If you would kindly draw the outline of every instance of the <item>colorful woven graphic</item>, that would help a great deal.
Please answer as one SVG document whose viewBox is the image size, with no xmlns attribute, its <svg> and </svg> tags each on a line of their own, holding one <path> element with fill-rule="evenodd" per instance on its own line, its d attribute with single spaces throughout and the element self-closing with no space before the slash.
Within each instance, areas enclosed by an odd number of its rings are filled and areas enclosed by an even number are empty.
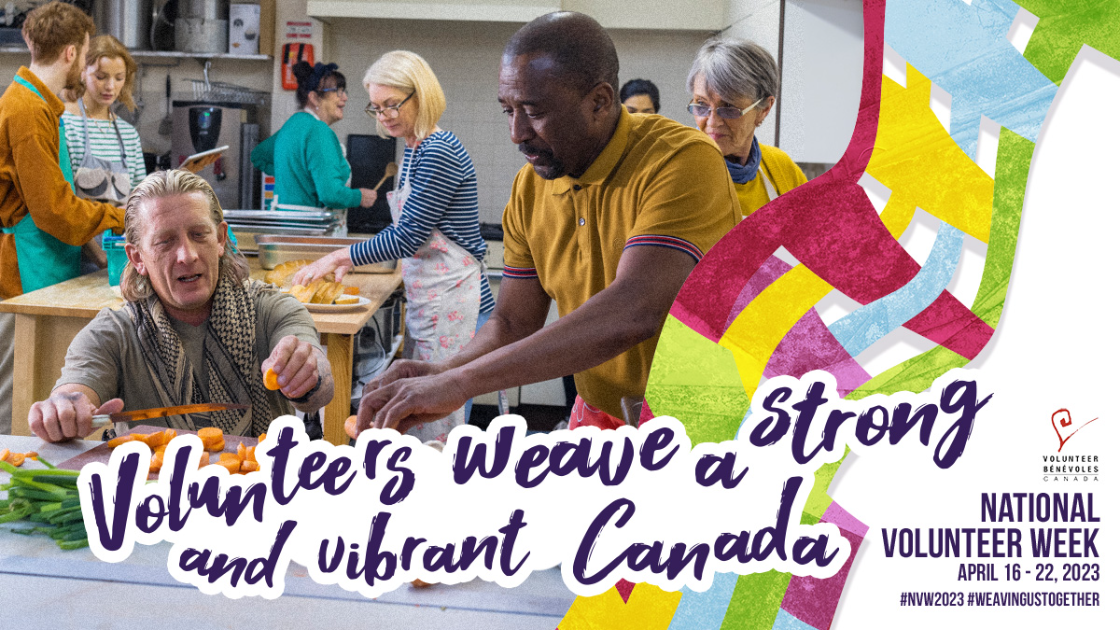
<svg viewBox="0 0 1120 630">
<path fill-rule="evenodd" d="M 1038 135 L 1062 80 L 1083 44 L 1120 59 L 1120 4 L 1110 0 L 1074 2 L 1022 1 L 1022 7 L 1039 19 L 1023 55 L 1008 39 L 1021 5 L 1002 0 L 864 0 L 864 75 L 859 113 L 853 137 L 841 160 L 829 172 L 783 195 L 749 216 L 708 253 L 684 286 L 663 329 L 646 394 L 653 413 L 680 418 L 693 442 L 734 440 L 762 378 L 824 370 L 835 375 L 839 391 L 849 399 L 927 389 L 937 377 L 976 358 L 993 336 L 1009 287 L 1029 167 Z M 623 583 L 598 597 L 576 599 L 559 629 L 620 628 L 685 630 L 748 629 L 826 629 L 831 625 L 847 575 L 868 527 L 829 498 L 827 490 L 839 464 L 820 469 L 801 521 L 836 523 L 853 548 L 847 564 L 832 578 L 820 580 L 773 572 L 742 576 L 720 573 L 708 591 L 668 593 L 648 585 Z M 860 354 L 900 327 L 931 341 L 934 348 L 874 375 L 866 369 Z M 966 237 L 987 244 L 983 272 L 976 297 L 969 306 L 949 292 Z M 919 209 L 941 221 L 928 259 L 919 263 L 898 243 Z M 982 116 L 1000 125 L 994 178 L 975 163 Z M 827 326 L 815 307 L 834 290 L 863 305 Z M 929 107 L 933 83 L 952 95 L 951 120 L 947 131 Z M 884 43 L 907 61 L 905 86 L 883 75 Z M 859 182 L 866 175 L 891 191 L 886 206 L 878 213 Z M 782 247 L 800 263 L 793 266 L 774 255 Z"/>
</svg>

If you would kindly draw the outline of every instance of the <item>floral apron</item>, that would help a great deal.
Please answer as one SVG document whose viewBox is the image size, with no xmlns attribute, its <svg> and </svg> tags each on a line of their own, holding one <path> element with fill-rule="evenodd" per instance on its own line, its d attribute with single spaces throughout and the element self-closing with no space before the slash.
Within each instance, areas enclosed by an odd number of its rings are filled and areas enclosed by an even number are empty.
<svg viewBox="0 0 1120 630">
<path fill-rule="evenodd" d="M 402 274 L 408 303 L 405 323 L 412 345 L 409 358 L 425 361 L 440 361 L 452 356 L 468 344 L 474 335 L 480 304 L 480 281 L 483 276 L 482 263 L 458 244 L 448 238 L 437 227 L 413 256 L 402 260 Z M 464 409 L 460 408 L 448 416 L 414 428 L 407 432 L 425 442 L 432 440 L 445 442 L 451 429 L 464 423 Z M 403 208 L 411 192 L 411 182 L 404 178 L 397 190 L 387 195 L 394 222 L 399 222 Z"/>
</svg>

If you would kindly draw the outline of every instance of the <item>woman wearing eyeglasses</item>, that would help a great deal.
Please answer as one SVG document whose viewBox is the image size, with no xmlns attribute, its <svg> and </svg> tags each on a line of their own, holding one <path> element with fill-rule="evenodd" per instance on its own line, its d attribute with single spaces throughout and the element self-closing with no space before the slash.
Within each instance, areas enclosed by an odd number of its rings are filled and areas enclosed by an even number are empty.
<svg viewBox="0 0 1120 630">
<path fill-rule="evenodd" d="M 316 63 L 314 67 L 305 62 L 298 62 L 292 69 L 298 83 L 296 98 L 300 109 L 288 119 L 278 132 L 258 145 L 251 154 L 252 163 L 266 174 L 274 175 L 278 209 L 300 210 L 343 209 L 354 207 L 371 208 L 378 196 L 374 189 L 349 187 L 351 170 L 338 137 L 329 126 L 343 118 L 343 111 L 348 99 L 345 76 L 337 70 L 337 65 Z"/>
<path fill-rule="evenodd" d="M 808 181 L 802 171 L 786 153 L 775 147 L 760 144 L 754 134 L 773 108 L 779 83 L 777 66 L 772 56 L 757 44 L 741 40 L 716 38 L 706 42 L 697 53 L 688 77 L 688 87 L 692 94 L 692 100 L 688 107 L 695 119 L 697 127 L 709 135 L 721 149 L 738 193 L 742 215 L 748 216 L 774 198 Z"/>
<path fill-rule="evenodd" d="M 482 261 L 487 247 L 480 234 L 476 175 L 472 160 L 456 136 L 437 125 L 447 103 L 438 80 L 425 60 L 410 51 L 392 51 L 382 56 L 368 70 L 363 81 L 371 101 L 365 112 L 377 121 L 378 134 L 404 139 L 405 147 L 397 188 L 387 197 L 395 223 L 364 243 L 338 250 L 297 272 L 292 282 L 303 284 L 333 272 L 337 281 L 353 266 L 400 258 L 407 300 L 406 327 L 413 346 L 407 350 L 409 358 L 425 361 L 441 361 L 460 351 L 473 337 L 478 324 L 495 308 Z M 466 420 L 463 408 L 444 418 L 418 426 L 408 432 L 424 441 L 435 440 L 445 442 L 449 431 Z"/>
</svg>

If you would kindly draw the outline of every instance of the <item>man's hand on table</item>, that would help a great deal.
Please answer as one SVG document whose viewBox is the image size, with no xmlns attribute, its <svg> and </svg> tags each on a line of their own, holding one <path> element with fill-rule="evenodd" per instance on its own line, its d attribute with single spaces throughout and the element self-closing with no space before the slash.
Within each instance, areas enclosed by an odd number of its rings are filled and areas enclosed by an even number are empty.
<svg viewBox="0 0 1120 630">
<path fill-rule="evenodd" d="M 395 362 L 385 373 L 365 385 L 357 416 L 357 426 L 363 428 L 392 428 L 404 433 L 414 426 L 442 418 L 464 405 L 469 397 L 458 382 L 438 363 L 405 360 Z"/>
<path fill-rule="evenodd" d="M 86 393 L 79 391 L 55 391 L 48 400 L 34 403 L 29 412 L 28 420 L 31 431 L 45 441 L 54 442 L 77 438 L 82 438 L 93 432 L 92 419 L 94 415 L 120 412 L 124 407 L 123 401 L 118 398 L 111 399 L 99 407 L 95 406 Z"/>
</svg>

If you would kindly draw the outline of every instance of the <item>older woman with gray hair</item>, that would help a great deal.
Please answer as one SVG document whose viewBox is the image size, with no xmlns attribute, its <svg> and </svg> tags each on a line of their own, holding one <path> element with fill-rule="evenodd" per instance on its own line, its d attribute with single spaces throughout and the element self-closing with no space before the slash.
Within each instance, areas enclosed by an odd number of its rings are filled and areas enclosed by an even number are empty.
<svg viewBox="0 0 1120 630">
<path fill-rule="evenodd" d="M 738 194 L 742 215 L 746 217 L 779 195 L 806 182 L 807 178 L 789 155 L 777 148 L 760 144 L 755 134 L 773 108 L 780 81 L 777 66 L 771 54 L 754 42 L 723 38 L 715 38 L 706 42 L 697 53 L 686 82 L 693 96 L 688 109 L 695 119 L 697 127 L 709 135 L 722 151 Z"/>
</svg>

